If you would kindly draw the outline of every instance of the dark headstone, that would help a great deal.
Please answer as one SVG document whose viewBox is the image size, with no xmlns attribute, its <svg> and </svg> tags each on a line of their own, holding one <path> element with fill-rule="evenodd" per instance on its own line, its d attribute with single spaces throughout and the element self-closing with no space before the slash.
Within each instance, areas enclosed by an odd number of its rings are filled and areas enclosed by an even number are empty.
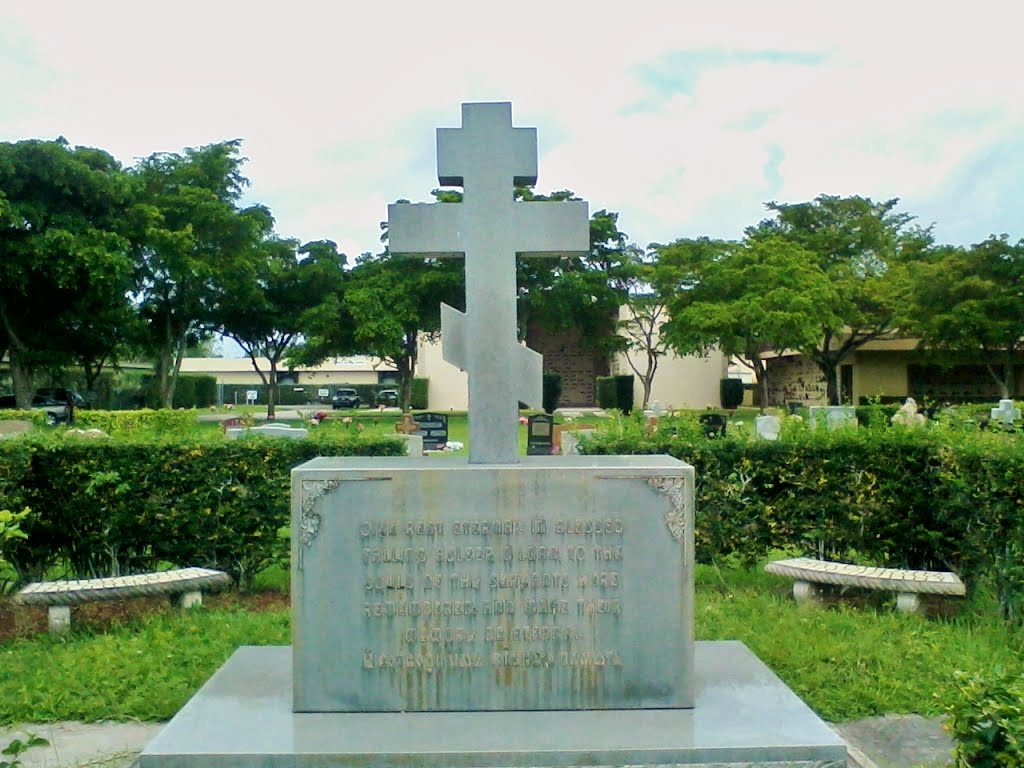
<svg viewBox="0 0 1024 768">
<path fill-rule="evenodd" d="M 720 414 L 704 414 L 699 417 L 699 421 L 703 427 L 706 436 L 712 438 L 724 436 L 726 432 L 727 417 Z"/>
<path fill-rule="evenodd" d="M 527 455 L 551 455 L 553 448 L 553 417 L 546 414 L 536 414 L 528 418 L 528 432 Z"/>
<path fill-rule="evenodd" d="M 423 450 L 439 450 L 443 449 L 448 440 L 448 415 L 439 413 L 422 413 L 413 416 L 413 420 L 419 425 L 419 432 L 423 437 Z"/>
</svg>

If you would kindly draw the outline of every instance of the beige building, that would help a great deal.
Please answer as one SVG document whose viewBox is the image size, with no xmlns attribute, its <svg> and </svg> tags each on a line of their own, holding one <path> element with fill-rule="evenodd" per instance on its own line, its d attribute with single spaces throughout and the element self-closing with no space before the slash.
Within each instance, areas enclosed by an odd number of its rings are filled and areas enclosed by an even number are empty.
<svg viewBox="0 0 1024 768">
<path fill-rule="evenodd" d="M 294 370 L 279 369 L 280 384 L 291 383 L 298 386 L 331 387 L 349 384 L 389 384 L 397 381 L 394 367 L 369 356 L 335 357 L 318 366 L 298 368 Z M 249 358 L 186 358 L 182 360 L 181 372 L 185 374 L 204 374 L 214 376 L 218 384 L 259 385 L 263 383 Z M 259 359 L 260 369 L 265 372 L 270 370 L 269 360 Z"/>
<path fill-rule="evenodd" d="M 841 396 L 844 402 L 859 404 L 873 398 L 896 400 L 911 396 L 920 401 L 945 402 L 995 400 L 1000 396 L 999 389 L 981 360 L 947 356 L 941 363 L 925 357 L 919 349 L 917 339 L 890 338 L 868 342 L 849 356 L 840 367 L 839 375 Z M 798 402 L 807 405 L 825 404 L 826 400 L 826 384 L 820 370 L 812 361 L 798 353 L 786 352 L 768 361 L 768 392 L 770 405 Z M 1016 398 L 1024 397 L 1024 357 L 1016 367 Z"/>
<path fill-rule="evenodd" d="M 681 357 L 671 354 L 662 357 L 653 381 L 650 403 L 658 402 L 667 408 L 691 408 L 720 407 L 720 379 L 726 376 L 728 362 L 722 354 L 716 351 L 705 357 L 691 356 Z M 563 371 L 563 406 L 594 405 L 594 377 L 603 373 L 634 374 L 624 353 L 616 354 L 610 362 L 610 369 L 602 371 L 592 355 L 580 351 L 573 331 L 560 334 L 548 335 L 531 344 L 545 355 L 545 368 Z M 425 343 L 420 346 L 418 375 L 429 379 L 429 402 L 431 408 L 462 410 L 468 408 L 468 379 L 466 374 L 442 359 L 440 343 Z M 636 377 L 634 385 L 634 406 L 642 405 L 643 391 L 641 381 Z M 639 363 L 643 355 L 632 354 Z"/>
<path fill-rule="evenodd" d="M 726 375 L 727 360 L 718 352 L 705 357 L 680 357 L 669 355 L 662 357 L 652 387 L 651 403 L 657 401 L 668 408 L 702 408 L 719 405 L 719 380 Z M 336 386 L 362 384 L 397 384 L 397 374 L 394 367 L 370 356 L 335 357 L 318 366 L 279 371 L 280 383 L 310 389 L 310 400 L 315 399 L 321 389 L 333 390 Z M 443 360 L 440 341 L 423 341 L 420 346 L 416 376 L 428 379 L 428 403 L 432 410 L 468 410 L 468 378 L 466 373 Z M 182 361 L 182 374 L 210 374 L 222 385 L 261 385 L 262 381 L 248 358 L 187 358 Z M 547 357 L 548 362 L 558 361 L 565 365 L 578 361 L 587 362 L 586 355 L 573 353 L 571 341 L 557 337 L 554 347 L 558 352 Z M 570 376 L 581 379 L 574 405 L 593 405 L 593 375 L 589 370 L 582 373 L 576 369 Z M 632 373 L 625 356 L 620 353 L 611 362 L 611 371 L 622 374 Z M 634 386 L 635 406 L 641 406 L 643 391 L 638 379 Z M 269 371 L 269 362 L 260 360 L 261 370 Z M 581 387 L 586 383 L 590 385 L 588 390 Z"/>
</svg>

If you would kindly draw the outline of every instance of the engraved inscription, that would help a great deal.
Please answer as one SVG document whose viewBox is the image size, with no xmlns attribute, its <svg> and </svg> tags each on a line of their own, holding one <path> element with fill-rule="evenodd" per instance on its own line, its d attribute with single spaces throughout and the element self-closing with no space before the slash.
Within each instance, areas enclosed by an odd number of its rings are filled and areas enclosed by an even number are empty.
<svg viewBox="0 0 1024 768">
<path fill-rule="evenodd" d="M 622 596 L 626 519 L 618 516 L 588 517 L 537 516 L 529 519 L 510 518 L 436 521 L 428 519 L 361 520 L 357 526 L 363 572 L 362 618 L 372 645 L 363 650 L 362 668 L 366 674 L 390 673 L 396 670 L 416 670 L 434 674 L 482 667 L 496 669 L 539 669 L 562 667 L 588 670 L 594 674 L 608 674 L 624 665 L 622 650 L 613 646 L 624 609 Z"/>
</svg>

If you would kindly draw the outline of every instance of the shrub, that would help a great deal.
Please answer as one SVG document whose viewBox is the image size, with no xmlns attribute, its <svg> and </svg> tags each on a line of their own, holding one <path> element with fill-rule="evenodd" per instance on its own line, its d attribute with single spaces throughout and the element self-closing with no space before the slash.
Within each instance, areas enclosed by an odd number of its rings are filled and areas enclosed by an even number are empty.
<svg viewBox="0 0 1024 768">
<path fill-rule="evenodd" d="M 142 409 L 144 410 L 123 411 L 76 410 L 75 423 L 79 429 L 99 429 L 110 435 L 128 436 L 146 432 L 150 432 L 167 436 L 181 436 L 192 430 L 197 422 L 194 412 L 162 409 L 158 410 Z"/>
<path fill-rule="evenodd" d="M 951 701 L 946 702 L 946 710 L 949 717 L 946 727 L 956 743 L 954 754 L 956 768 L 1018 768 L 1024 764 L 1024 674 L 997 671 L 985 676 L 971 676 L 960 673 L 955 674 L 955 694 Z"/>
<path fill-rule="evenodd" d="M 176 409 L 194 408 L 196 401 L 196 377 L 188 375 L 179 375 L 175 384 L 172 406 Z"/>
<path fill-rule="evenodd" d="M 16 409 L 0 409 L 0 421 L 5 420 L 13 420 L 30 421 L 36 426 L 46 426 L 46 413 L 41 409 L 24 410 Z"/>
<path fill-rule="evenodd" d="M 411 393 L 410 400 L 411 398 L 410 408 L 416 410 L 424 410 L 428 408 L 429 379 L 425 378 L 414 378 L 412 382 Z M 389 387 L 378 387 L 377 391 L 388 388 Z M 373 396 L 376 397 L 376 391 Z"/>
<path fill-rule="evenodd" d="M 563 386 L 563 382 L 561 374 L 554 372 L 545 372 L 543 375 L 542 384 L 543 388 L 542 403 L 544 413 L 553 414 L 557 408 L 562 392 Z"/>
<path fill-rule="evenodd" d="M 616 399 L 617 407 L 627 414 L 632 412 L 634 401 L 634 378 L 633 374 L 626 374 L 614 376 L 615 383 Z"/>
<path fill-rule="evenodd" d="M 741 379 L 729 378 L 723 378 L 720 382 L 720 400 L 722 409 L 733 410 L 742 405 L 744 396 L 744 384 Z"/>
<path fill-rule="evenodd" d="M 586 452 L 608 454 L 665 453 L 691 463 L 696 469 L 696 529 L 698 558 L 705 563 L 733 555 L 751 564 L 780 548 L 825 559 L 904 568 L 956 571 L 973 591 L 983 580 L 992 584 L 1005 618 L 1024 621 L 1024 483 L 1024 442 L 1011 435 L 905 429 L 821 431 L 791 428 L 788 419 L 777 443 L 736 438 L 732 429 L 726 439 L 708 440 L 694 435 L 689 422 L 664 419 L 654 435 L 644 435 L 626 419 L 622 428 L 600 431 L 580 448 Z"/>
<path fill-rule="evenodd" d="M 203 375 L 191 377 L 194 379 L 195 398 L 194 405 L 198 408 L 206 408 L 217 404 L 217 393 L 218 385 L 215 376 Z"/>
<path fill-rule="evenodd" d="M 618 395 L 615 378 L 610 376 L 600 376 L 596 378 L 596 387 L 597 403 L 600 408 L 605 409 L 612 409 L 618 407 Z"/>
<path fill-rule="evenodd" d="M 16 450 L 0 442 L 0 507 L 32 509 L 20 526 L 29 539 L 12 542 L 5 554 L 22 578 L 39 578 L 56 568 L 72 578 L 149 571 L 164 563 L 213 567 L 229 571 L 245 586 L 253 575 L 275 559 L 279 546 L 278 531 L 289 523 L 290 469 L 319 455 L 401 455 L 403 444 L 392 438 L 366 438 L 353 434 L 306 440 L 255 439 L 212 443 L 132 440 L 86 441 L 53 439 L 23 442 Z M 20 484 L 13 498 L 2 495 L 11 485 L 8 474 Z"/>
</svg>

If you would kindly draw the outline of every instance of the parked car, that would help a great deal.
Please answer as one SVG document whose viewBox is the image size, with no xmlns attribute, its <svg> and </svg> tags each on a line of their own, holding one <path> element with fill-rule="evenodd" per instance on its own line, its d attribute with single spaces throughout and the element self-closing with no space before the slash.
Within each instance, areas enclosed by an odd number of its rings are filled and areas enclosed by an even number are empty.
<svg viewBox="0 0 1024 768">
<path fill-rule="evenodd" d="M 378 392 L 376 396 L 376 403 L 380 406 L 398 406 L 399 402 L 399 395 L 397 390 L 393 389 L 385 389 Z"/>
<path fill-rule="evenodd" d="M 43 409 L 46 413 L 46 424 L 53 425 L 70 423 L 73 417 L 73 408 L 78 404 L 73 397 L 63 400 L 44 394 L 48 391 L 53 392 L 53 390 L 41 390 L 34 394 L 31 404 L 31 409 Z M 15 395 L 0 396 L 0 410 L 17 408 Z"/>
<path fill-rule="evenodd" d="M 342 388 L 335 391 L 331 399 L 333 409 L 351 409 L 360 407 L 360 398 L 356 390 L 351 388 Z"/>
</svg>

